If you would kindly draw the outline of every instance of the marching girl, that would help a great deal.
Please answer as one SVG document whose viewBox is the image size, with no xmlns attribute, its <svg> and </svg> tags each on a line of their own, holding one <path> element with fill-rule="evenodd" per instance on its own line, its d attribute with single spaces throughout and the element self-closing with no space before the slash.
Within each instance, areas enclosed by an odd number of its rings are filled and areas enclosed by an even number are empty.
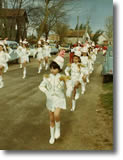
<svg viewBox="0 0 123 160">
<path fill-rule="evenodd" d="M 0 43 L 0 88 L 3 88 L 4 87 L 3 76 L 2 78 L 3 71 L 6 66 L 6 60 L 5 47 L 3 43 L 1 41 Z"/>
<path fill-rule="evenodd" d="M 5 74 L 8 70 L 8 62 L 11 57 L 10 56 L 10 55 L 13 51 L 6 43 L 5 47 L 6 45 L 6 50 L 5 55 L 6 65 L 4 69 L 4 72 Z"/>
<path fill-rule="evenodd" d="M 19 57 L 20 68 L 22 68 L 21 57 L 22 50 L 23 46 L 22 48 L 23 44 L 21 39 L 20 38 L 19 45 L 16 51 Z"/>
<path fill-rule="evenodd" d="M 82 47 L 81 48 L 81 43 L 82 42 L 78 41 L 77 45 L 74 49 L 75 53 L 77 51 L 81 51 Z"/>
<path fill-rule="evenodd" d="M 48 75 L 45 75 L 42 82 L 40 84 L 39 89 L 43 92 L 44 92 L 47 98 L 46 105 L 47 108 L 49 112 L 50 122 L 50 132 L 51 136 L 49 140 L 50 145 L 51 144 L 54 144 L 56 138 L 57 140 L 60 136 L 60 114 L 62 109 L 66 109 L 66 101 L 64 93 L 64 89 L 66 82 L 66 76 L 61 75 L 60 73 L 63 67 L 64 61 L 64 55 L 65 51 L 63 50 L 61 50 L 56 58 L 51 62 L 50 67 L 50 72 L 52 72 Z"/>
<path fill-rule="evenodd" d="M 37 53 L 37 59 L 39 63 L 38 72 L 39 73 L 40 73 L 42 69 L 43 57 L 43 49 L 41 43 L 41 41 L 38 41 L 38 46 L 37 51 L 38 55 Z"/>
<path fill-rule="evenodd" d="M 86 66 L 84 68 L 84 72 L 86 76 L 86 82 L 89 83 L 89 65 L 88 52 L 88 48 L 84 46 L 81 51 L 82 51 L 82 55 L 81 58 L 80 56 L 81 60 L 82 65 Z"/>
<path fill-rule="evenodd" d="M 74 50 L 74 46 L 72 44 L 70 48 L 70 52 L 69 63 L 71 64 L 73 62 Z"/>
<path fill-rule="evenodd" d="M 80 58 L 81 54 L 81 53 L 80 51 L 76 51 L 73 57 L 73 62 L 72 64 L 68 64 L 68 65 L 65 70 L 65 74 L 68 76 L 72 75 L 71 76 L 72 88 L 72 104 L 71 111 L 74 111 L 76 106 L 76 101 L 79 97 L 79 88 L 83 81 L 83 79 L 82 81 L 83 76 L 81 68 L 82 67 Z M 68 73 L 70 72 L 71 74 Z"/>
<path fill-rule="evenodd" d="M 22 52 L 21 50 L 20 59 L 21 64 L 22 62 L 23 72 L 23 77 L 21 78 L 25 79 L 26 77 L 26 64 L 29 63 L 29 54 L 30 54 L 28 49 L 27 48 L 28 43 L 25 39 L 22 43 L 23 43 Z"/>
<path fill-rule="evenodd" d="M 45 43 L 43 50 L 45 63 L 45 70 L 47 70 L 49 65 L 49 57 L 51 57 L 50 53 L 51 51 L 51 47 L 49 45 L 49 41 L 48 39 Z"/>
</svg>

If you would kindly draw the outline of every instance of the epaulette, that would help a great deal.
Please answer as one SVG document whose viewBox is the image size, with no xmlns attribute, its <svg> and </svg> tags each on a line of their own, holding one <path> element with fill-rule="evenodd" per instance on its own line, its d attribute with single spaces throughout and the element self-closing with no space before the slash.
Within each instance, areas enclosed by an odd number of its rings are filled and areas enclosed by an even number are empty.
<svg viewBox="0 0 123 160">
<path fill-rule="evenodd" d="M 64 75 L 59 78 L 62 82 L 63 81 L 71 80 L 70 76 L 66 76 Z"/>
<path fill-rule="evenodd" d="M 45 78 L 49 78 L 49 75 L 48 74 L 44 74 L 43 77 Z"/>
<path fill-rule="evenodd" d="M 69 63 L 66 65 L 69 67 L 71 67 L 71 64 Z"/>
<path fill-rule="evenodd" d="M 80 63 L 81 64 L 78 64 L 79 69 L 81 67 L 85 67 L 85 65 L 84 65 Z"/>
<path fill-rule="evenodd" d="M 61 81 L 65 81 L 66 80 L 66 76 L 64 75 L 63 75 L 58 79 Z"/>
<path fill-rule="evenodd" d="M 88 55 L 88 59 L 91 59 L 90 55 L 89 57 Z"/>
</svg>

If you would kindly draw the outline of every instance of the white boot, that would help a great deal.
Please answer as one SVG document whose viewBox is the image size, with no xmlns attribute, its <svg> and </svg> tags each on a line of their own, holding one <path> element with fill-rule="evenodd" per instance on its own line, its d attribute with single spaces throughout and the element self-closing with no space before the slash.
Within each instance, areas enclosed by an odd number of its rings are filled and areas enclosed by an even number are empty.
<svg viewBox="0 0 123 160">
<path fill-rule="evenodd" d="M 81 90 L 81 94 L 84 94 L 85 92 L 85 84 L 82 84 Z"/>
<path fill-rule="evenodd" d="M 45 59 L 43 62 L 43 66 L 45 66 Z"/>
<path fill-rule="evenodd" d="M 89 83 L 89 76 L 87 76 L 86 81 L 87 79 L 87 83 Z"/>
<path fill-rule="evenodd" d="M 49 65 L 46 63 L 45 70 L 47 70 Z"/>
<path fill-rule="evenodd" d="M 76 106 L 76 101 L 74 100 L 72 100 L 72 107 L 71 111 L 74 111 Z"/>
<path fill-rule="evenodd" d="M 58 139 L 60 136 L 60 120 L 59 122 L 55 122 L 55 139 Z"/>
<path fill-rule="evenodd" d="M 38 72 L 39 73 L 40 73 L 42 69 L 42 65 L 40 63 L 40 66 Z"/>
<path fill-rule="evenodd" d="M 80 96 L 78 89 L 76 91 L 75 100 L 79 99 L 79 94 Z"/>
<path fill-rule="evenodd" d="M 20 64 L 20 68 L 22 68 L 22 64 Z"/>
<path fill-rule="evenodd" d="M 2 76 L 0 76 L 0 88 L 3 88 L 4 87 L 4 83 L 2 79 Z"/>
<path fill-rule="evenodd" d="M 4 73 L 6 73 L 8 69 L 8 65 L 7 63 L 4 69 Z"/>
<path fill-rule="evenodd" d="M 23 75 L 23 79 L 27 78 L 26 77 L 26 67 L 24 67 Z"/>
<path fill-rule="evenodd" d="M 51 136 L 49 142 L 50 144 L 54 144 L 55 140 L 54 135 L 54 130 L 55 128 L 54 127 L 50 127 L 50 134 Z"/>
</svg>

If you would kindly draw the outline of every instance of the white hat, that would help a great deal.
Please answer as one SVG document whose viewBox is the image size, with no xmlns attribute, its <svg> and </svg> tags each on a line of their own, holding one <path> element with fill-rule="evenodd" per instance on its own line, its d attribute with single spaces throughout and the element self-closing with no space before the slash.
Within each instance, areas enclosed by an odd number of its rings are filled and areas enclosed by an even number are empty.
<svg viewBox="0 0 123 160">
<path fill-rule="evenodd" d="M 40 39 L 38 42 L 39 46 L 41 43 Z"/>
<path fill-rule="evenodd" d="M 48 43 L 49 43 L 49 40 L 45 41 Z"/>
<path fill-rule="evenodd" d="M 61 50 L 58 55 L 53 61 L 57 63 L 60 67 L 60 69 L 62 69 L 64 64 L 64 57 L 65 51 L 63 50 Z"/>
<path fill-rule="evenodd" d="M 88 46 L 87 48 L 86 46 L 82 48 L 82 52 L 87 53 L 88 51 Z"/>
<path fill-rule="evenodd" d="M 0 42 L 0 46 L 3 46 L 4 48 L 4 46 L 3 42 Z"/>
<path fill-rule="evenodd" d="M 78 41 L 79 44 L 81 44 L 81 41 Z"/>
<path fill-rule="evenodd" d="M 22 43 L 22 39 L 21 38 L 19 42 Z"/>
<path fill-rule="evenodd" d="M 75 51 L 74 55 L 78 56 L 79 58 L 81 55 L 81 51 Z"/>
<path fill-rule="evenodd" d="M 5 46 L 3 41 L 1 41 L 0 44 L 0 46 L 4 46 L 3 47 L 6 52 L 6 46 Z"/>
<path fill-rule="evenodd" d="M 26 44 L 27 44 L 29 43 L 25 40 L 21 43 Z"/>
</svg>

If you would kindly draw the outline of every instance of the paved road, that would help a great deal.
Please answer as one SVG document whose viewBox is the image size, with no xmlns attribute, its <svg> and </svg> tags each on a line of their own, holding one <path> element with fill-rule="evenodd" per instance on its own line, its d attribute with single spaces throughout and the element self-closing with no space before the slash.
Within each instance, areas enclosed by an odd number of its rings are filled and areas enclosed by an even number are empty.
<svg viewBox="0 0 123 160">
<path fill-rule="evenodd" d="M 75 112 L 70 112 L 70 101 L 71 100 L 67 99 L 67 110 L 62 111 L 61 118 L 61 138 L 53 145 L 48 144 L 50 134 L 49 133 L 49 121 L 48 112 L 45 106 L 45 95 L 39 91 L 38 86 L 42 80 L 42 76 L 45 72 L 44 69 L 40 75 L 37 74 L 37 64 L 36 60 L 32 59 L 27 68 L 27 77 L 24 81 L 22 78 L 22 71 L 19 66 L 15 64 L 9 66 L 9 70 L 4 76 L 5 87 L 0 90 L 0 149 L 7 150 L 112 150 L 112 129 L 107 126 L 105 121 L 102 121 L 96 114 L 96 109 L 99 108 L 99 96 L 102 91 L 102 78 L 100 74 L 102 66 L 102 57 L 98 55 L 97 61 L 95 65 L 95 70 L 90 79 L 90 83 L 87 85 L 87 89 L 85 95 L 81 95 L 80 99 L 77 102 L 77 107 Z M 66 64 L 68 60 L 66 56 Z M 108 139 L 106 142 L 106 138 Z"/>
</svg>

